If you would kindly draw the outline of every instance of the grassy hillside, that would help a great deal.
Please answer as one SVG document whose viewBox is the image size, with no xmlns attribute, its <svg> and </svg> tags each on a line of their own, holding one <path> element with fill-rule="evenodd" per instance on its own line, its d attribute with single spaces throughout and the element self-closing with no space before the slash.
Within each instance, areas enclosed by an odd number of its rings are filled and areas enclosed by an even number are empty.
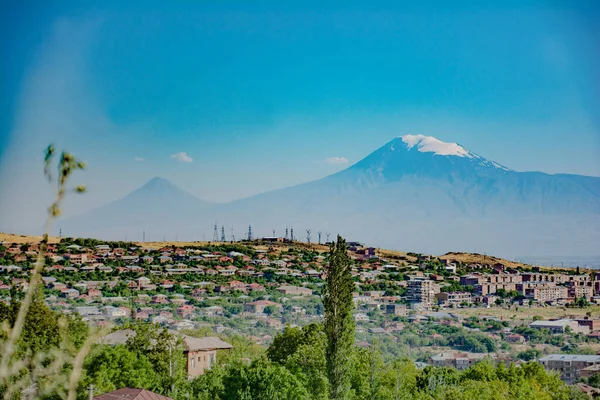
<svg viewBox="0 0 600 400">
<path fill-rule="evenodd" d="M 24 244 L 31 243 L 36 243 L 40 242 L 42 238 L 41 236 L 21 235 L 12 234 L 8 233 L 4 233 L 0 232 L 0 242 L 4 242 Z M 50 243 L 59 243 L 61 238 L 57 237 L 50 237 L 49 240 Z"/>
</svg>

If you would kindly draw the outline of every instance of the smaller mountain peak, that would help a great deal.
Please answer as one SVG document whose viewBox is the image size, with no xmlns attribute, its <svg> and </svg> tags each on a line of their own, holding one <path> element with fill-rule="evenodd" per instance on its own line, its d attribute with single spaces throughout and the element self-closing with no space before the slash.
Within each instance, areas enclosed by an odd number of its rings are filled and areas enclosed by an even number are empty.
<svg viewBox="0 0 600 400">
<path fill-rule="evenodd" d="M 152 189 L 161 188 L 170 188 L 176 186 L 168 180 L 164 178 L 156 176 L 149 180 L 143 187 L 147 189 L 152 188 Z"/>
<path fill-rule="evenodd" d="M 417 135 L 406 135 L 399 137 L 409 150 L 416 147 L 419 152 L 430 152 L 436 155 L 454 156 L 463 157 L 474 158 L 475 155 L 463 147 L 456 143 L 450 143 L 444 142 L 434 137 L 419 134 Z"/>
<path fill-rule="evenodd" d="M 167 179 L 157 176 L 154 177 L 147 182 L 149 183 L 170 183 Z"/>
</svg>

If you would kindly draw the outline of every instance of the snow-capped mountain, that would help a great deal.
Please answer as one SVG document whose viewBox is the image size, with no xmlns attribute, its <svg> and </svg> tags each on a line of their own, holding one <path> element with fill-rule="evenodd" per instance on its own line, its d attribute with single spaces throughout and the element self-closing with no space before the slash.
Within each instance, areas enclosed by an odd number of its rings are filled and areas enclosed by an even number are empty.
<svg viewBox="0 0 600 400">
<path fill-rule="evenodd" d="M 212 224 L 216 221 L 228 228 L 237 226 L 239 239 L 250 223 L 258 235 L 270 235 L 273 229 L 282 235 L 285 227 L 294 227 L 298 238 L 305 239 L 305 229 L 327 232 L 343 234 L 350 239 L 363 241 L 378 246 L 436 253 L 461 250 L 494 253 L 508 257 L 518 255 L 596 253 L 600 237 L 600 178 L 565 174 L 551 175 L 539 172 L 516 172 L 499 163 L 485 158 L 456 143 L 445 143 L 435 138 L 421 135 L 406 135 L 394 139 L 348 168 L 319 180 L 238 200 L 230 203 L 211 206 L 204 203 L 187 207 L 171 207 L 162 214 L 159 230 L 172 237 L 177 232 L 180 239 L 190 235 L 197 239 L 212 238 Z M 122 225 L 121 231 L 140 231 L 153 222 L 152 213 L 138 210 L 135 223 L 129 218 L 110 222 L 110 226 Z M 155 208 L 153 197 L 160 196 L 154 189 L 136 201 L 136 207 L 146 210 Z M 85 215 L 80 218 L 88 235 L 94 235 L 96 225 Z M 115 210 L 122 206 L 117 202 L 112 205 L 112 215 L 123 215 Z M 103 214 L 104 226 L 111 216 Z M 189 217 L 180 218 L 184 208 Z M 113 232 L 102 229 L 102 236 Z"/>
</svg>

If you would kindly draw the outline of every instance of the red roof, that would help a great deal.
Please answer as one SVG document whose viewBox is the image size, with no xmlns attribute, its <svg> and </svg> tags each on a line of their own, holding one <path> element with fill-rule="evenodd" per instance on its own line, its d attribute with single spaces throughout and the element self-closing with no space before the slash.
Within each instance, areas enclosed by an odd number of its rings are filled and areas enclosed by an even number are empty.
<svg viewBox="0 0 600 400">
<path fill-rule="evenodd" d="M 96 396 L 92 399 L 97 400 L 172 400 L 171 398 L 163 396 L 147 390 L 143 389 L 126 388 L 122 388 L 112 392 L 106 393 L 102 395 Z"/>
</svg>

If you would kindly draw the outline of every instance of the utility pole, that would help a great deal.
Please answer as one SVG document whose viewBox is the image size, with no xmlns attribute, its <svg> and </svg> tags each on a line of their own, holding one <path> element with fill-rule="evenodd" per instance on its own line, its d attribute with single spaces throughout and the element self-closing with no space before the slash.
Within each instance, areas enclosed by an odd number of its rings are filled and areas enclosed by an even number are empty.
<svg viewBox="0 0 600 400">
<path fill-rule="evenodd" d="M 307 243 L 310 244 L 311 242 L 311 230 L 309 229 L 306 230 L 307 236 Z"/>
<path fill-rule="evenodd" d="M 88 389 L 89 393 L 89 400 L 93 400 L 94 394 L 94 385 L 92 384 L 90 384 Z"/>
<path fill-rule="evenodd" d="M 322 232 L 320 231 L 318 231 L 318 242 L 319 246 L 321 244 L 321 240 Z"/>
</svg>

